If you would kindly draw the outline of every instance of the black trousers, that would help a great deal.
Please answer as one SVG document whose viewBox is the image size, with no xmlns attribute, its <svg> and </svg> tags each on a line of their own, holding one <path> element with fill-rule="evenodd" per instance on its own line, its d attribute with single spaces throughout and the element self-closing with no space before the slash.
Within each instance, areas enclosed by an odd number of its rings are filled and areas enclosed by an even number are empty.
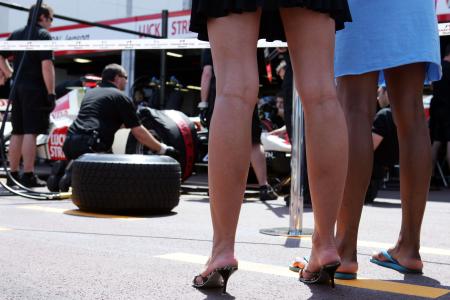
<svg viewBox="0 0 450 300">
<path fill-rule="evenodd" d="M 92 139 L 91 135 L 83 134 L 71 134 L 66 137 L 63 147 L 63 151 L 65 155 L 68 160 L 72 160 L 76 159 L 82 155 L 86 153 L 94 153 L 93 148 L 92 150 L 91 143 Z"/>
</svg>

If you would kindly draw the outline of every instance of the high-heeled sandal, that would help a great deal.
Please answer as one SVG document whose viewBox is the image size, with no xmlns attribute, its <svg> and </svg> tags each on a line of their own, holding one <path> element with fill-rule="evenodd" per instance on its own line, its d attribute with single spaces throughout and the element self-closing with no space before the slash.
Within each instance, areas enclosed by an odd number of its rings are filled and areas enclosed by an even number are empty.
<svg viewBox="0 0 450 300">
<path fill-rule="evenodd" d="M 237 266 L 233 266 L 229 265 L 221 268 L 216 269 L 210 273 L 205 277 L 200 274 L 194 277 L 193 281 L 192 286 L 199 289 L 216 288 L 222 288 L 222 293 L 226 295 L 227 282 L 230 277 L 238 268 Z M 201 283 L 197 282 L 197 278 L 201 278 Z"/>
<path fill-rule="evenodd" d="M 306 284 L 326 284 L 330 282 L 332 288 L 335 288 L 335 284 L 334 280 L 336 271 L 339 266 L 340 266 L 340 262 L 335 262 L 321 266 L 320 270 L 317 272 L 313 272 L 306 270 L 306 265 L 305 263 L 304 268 L 300 268 L 300 274 L 299 281 L 300 281 Z M 312 277 L 308 278 L 303 277 L 303 273 L 307 273 L 311 275 L 311 276 Z"/>
</svg>

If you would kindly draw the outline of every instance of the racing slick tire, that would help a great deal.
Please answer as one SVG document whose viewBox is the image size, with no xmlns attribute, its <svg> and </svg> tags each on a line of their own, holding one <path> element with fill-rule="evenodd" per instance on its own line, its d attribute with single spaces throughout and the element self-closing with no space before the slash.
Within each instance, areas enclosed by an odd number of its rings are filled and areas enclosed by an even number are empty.
<svg viewBox="0 0 450 300">
<path fill-rule="evenodd" d="M 188 179 L 192 174 L 196 158 L 197 148 L 197 134 L 195 124 L 182 112 L 174 110 L 158 110 L 147 107 L 142 107 L 138 109 L 138 114 L 144 127 L 148 129 L 157 139 L 166 144 L 175 148 L 180 154 L 178 160 L 181 166 L 182 181 Z M 130 154 L 145 154 L 150 153 L 148 149 L 138 142 L 134 136 L 130 134 L 127 141 L 125 153 Z"/>
<path fill-rule="evenodd" d="M 156 214 L 169 212 L 178 205 L 180 194 L 180 164 L 169 156 L 141 155 L 85 154 L 73 162 L 72 171 L 72 202 L 82 210 L 104 213 Z"/>
</svg>

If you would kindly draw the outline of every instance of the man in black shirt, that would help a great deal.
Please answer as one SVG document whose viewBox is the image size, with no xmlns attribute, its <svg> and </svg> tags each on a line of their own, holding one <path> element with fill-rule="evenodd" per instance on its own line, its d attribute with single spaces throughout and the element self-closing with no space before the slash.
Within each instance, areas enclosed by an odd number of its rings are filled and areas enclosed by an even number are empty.
<svg viewBox="0 0 450 300">
<path fill-rule="evenodd" d="M 49 125 L 49 114 L 54 109 L 55 95 L 55 76 L 52 51 L 13 51 L 2 51 L 0 55 L 0 69 L 6 78 L 13 77 L 16 86 L 11 98 L 12 102 L 12 134 L 9 147 L 9 162 L 12 177 L 19 180 L 23 185 L 30 187 L 45 186 L 45 182 L 38 179 L 34 172 L 34 164 L 36 156 L 36 135 L 47 133 Z M 48 30 L 51 26 L 53 19 L 53 10 L 48 6 L 44 4 L 39 8 L 37 24 L 31 24 L 33 12 L 37 9 L 35 5 L 31 7 L 27 26 L 13 32 L 7 40 L 26 40 L 28 32 L 32 30 L 31 40 L 52 40 Z M 7 60 L 10 57 L 14 57 L 14 66 L 16 70 L 24 56 L 22 69 L 19 77 L 14 73 Z M 20 159 L 23 158 L 23 174 L 19 177 Z M 8 185 L 14 185 L 13 181 L 8 179 Z"/>
<path fill-rule="evenodd" d="M 284 112 L 286 128 L 288 136 L 291 141 L 292 137 L 292 113 L 293 91 L 293 72 L 289 54 L 287 48 L 277 48 L 278 52 L 283 55 L 283 60 L 276 69 L 278 75 L 282 81 L 281 91 L 284 95 Z"/>
<path fill-rule="evenodd" d="M 198 105 L 200 112 L 200 118 L 202 125 L 208 128 L 210 123 L 213 111 L 216 94 L 216 80 L 214 72 L 211 51 L 210 49 L 205 49 L 202 51 L 201 62 L 202 71 L 201 80 L 201 100 Z"/>
<path fill-rule="evenodd" d="M 110 64 L 103 69 L 102 76 L 102 81 L 99 87 L 87 91 L 81 105 L 79 113 L 76 119 L 70 127 L 63 148 L 64 154 L 69 160 L 73 160 L 86 153 L 99 152 L 109 152 L 112 146 L 115 134 L 123 124 L 127 128 L 131 128 L 131 132 L 138 141 L 156 153 L 176 157 L 178 152 L 172 147 L 159 142 L 153 136 L 145 127 L 141 125 L 137 115 L 135 107 L 131 99 L 122 92 L 125 88 L 127 80 L 127 75 L 125 70 L 122 66 L 115 64 Z"/>
<path fill-rule="evenodd" d="M 374 163 L 379 165 L 386 166 L 392 166 L 399 163 L 399 149 L 396 125 L 395 124 L 392 115 L 391 109 L 387 107 L 378 111 L 375 117 L 372 128 L 372 138 L 374 149 Z"/>
</svg>

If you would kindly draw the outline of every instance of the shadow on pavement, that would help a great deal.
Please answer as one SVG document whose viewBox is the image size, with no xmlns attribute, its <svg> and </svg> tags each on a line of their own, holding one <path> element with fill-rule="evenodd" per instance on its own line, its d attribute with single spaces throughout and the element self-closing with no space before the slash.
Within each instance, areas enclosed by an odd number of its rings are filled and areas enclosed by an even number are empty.
<svg viewBox="0 0 450 300">
<path fill-rule="evenodd" d="M 213 288 L 209 289 L 201 289 L 197 290 L 199 291 L 205 295 L 207 297 L 204 299 L 236 299 L 235 297 L 231 295 L 227 292 L 226 294 L 222 294 L 222 288 Z"/>
<path fill-rule="evenodd" d="M 126 211 L 122 213 L 105 213 L 85 211 L 78 209 L 65 210 L 63 214 L 80 217 L 97 218 L 103 218 L 107 219 L 112 218 L 162 218 L 177 215 L 177 212 L 172 212 L 174 211 L 169 212 L 159 213 L 147 213 L 131 212 L 127 213 Z"/>
<path fill-rule="evenodd" d="M 404 280 L 393 280 L 393 282 L 412 284 L 416 285 L 425 286 L 437 288 L 448 289 L 450 288 L 450 286 L 445 286 L 441 285 L 440 281 L 436 279 L 422 275 L 406 274 L 404 276 Z"/>
<path fill-rule="evenodd" d="M 384 208 L 401 208 L 401 204 L 400 203 L 396 203 L 386 202 L 382 201 L 382 199 L 376 199 L 373 203 L 364 205 L 367 206 L 377 207 Z"/>
</svg>

